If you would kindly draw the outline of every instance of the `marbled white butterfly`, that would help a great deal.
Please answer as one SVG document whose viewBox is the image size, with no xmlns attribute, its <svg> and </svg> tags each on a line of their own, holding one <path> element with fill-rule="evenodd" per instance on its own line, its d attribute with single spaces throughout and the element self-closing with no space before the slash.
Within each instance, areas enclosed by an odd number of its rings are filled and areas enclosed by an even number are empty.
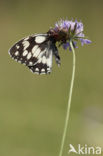
<svg viewBox="0 0 103 156">
<path fill-rule="evenodd" d="M 49 32 L 45 34 L 38 34 L 29 36 L 19 41 L 14 45 L 12 47 L 9 51 L 10 56 L 16 61 L 27 66 L 33 73 L 42 74 L 47 74 L 51 72 L 52 64 L 52 57 L 54 54 L 57 65 L 60 65 L 60 58 L 58 52 L 58 50 L 55 43 L 56 43 L 56 40 L 53 34 Z"/>
</svg>

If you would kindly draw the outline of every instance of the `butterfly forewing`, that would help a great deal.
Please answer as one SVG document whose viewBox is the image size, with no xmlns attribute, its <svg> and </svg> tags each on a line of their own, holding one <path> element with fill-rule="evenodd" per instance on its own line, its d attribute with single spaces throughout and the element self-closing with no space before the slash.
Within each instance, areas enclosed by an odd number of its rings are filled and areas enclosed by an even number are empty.
<svg viewBox="0 0 103 156">
<path fill-rule="evenodd" d="M 9 53 L 11 56 L 13 58 L 17 61 L 21 63 L 23 63 L 27 65 L 33 65 L 36 61 L 37 63 L 37 53 L 40 54 L 38 53 L 42 52 L 42 49 L 39 48 L 41 48 L 40 45 L 41 44 L 39 40 L 37 40 L 39 42 L 36 42 L 36 37 L 37 38 L 39 37 L 36 35 L 33 36 L 30 36 L 23 39 L 16 43 L 9 51 Z M 46 37 L 45 35 L 40 36 L 41 39 L 42 37 L 43 36 L 43 38 L 44 40 L 44 37 L 46 41 Z M 33 53 L 35 53 L 36 51 L 36 54 Z"/>
</svg>

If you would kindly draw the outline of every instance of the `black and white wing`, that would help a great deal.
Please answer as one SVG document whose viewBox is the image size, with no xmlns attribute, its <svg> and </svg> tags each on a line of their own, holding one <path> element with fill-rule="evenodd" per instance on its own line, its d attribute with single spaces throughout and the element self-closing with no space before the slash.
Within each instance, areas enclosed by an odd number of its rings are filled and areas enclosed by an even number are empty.
<svg viewBox="0 0 103 156">
<path fill-rule="evenodd" d="M 38 35 L 33 35 L 25 38 L 16 43 L 9 51 L 10 56 L 16 61 L 22 64 L 24 64 L 33 72 L 39 74 L 46 74 L 51 72 L 52 64 L 52 57 L 54 53 L 56 60 L 57 64 L 60 64 L 60 58 L 58 54 L 58 51 L 54 43 L 50 38 L 49 40 L 48 34 L 36 34 Z"/>
</svg>

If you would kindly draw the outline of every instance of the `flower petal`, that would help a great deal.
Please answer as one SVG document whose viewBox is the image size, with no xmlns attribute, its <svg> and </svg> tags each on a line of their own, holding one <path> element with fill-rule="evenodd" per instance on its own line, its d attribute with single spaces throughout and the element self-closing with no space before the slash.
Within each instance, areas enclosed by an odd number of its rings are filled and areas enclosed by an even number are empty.
<svg viewBox="0 0 103 156">
<path fill-rule="evenodd" d="M 68 41 L 66 44 L 65 42 L 62 46 L 66 51 L 69 46 L 70 49 L 70 45 Z"/>
<path fill-rule="evenodd" d="M 66 44 L 65 42 L 62 46 L 66 51 L 67 49 L 68 47 L 70 52 L 71 50 L 70 43 L 68 41 Z M 79 48 L 77 46 L 77 42 L 73 41 L 73 47 L 75 48 Z"/>
<path fill-rule="evenodd" d="M 82 47 L 84 44 L 89 44 L 93 41 L 87 40 L 89 39 L 84 39 L 80 38 L 81 43 Z"/>
<path fill-rule="evenodd" d="M 73 41 L 73 44 L 74 48 L 78 48 L 77 43 L 76 41 Z"/>
</svg>

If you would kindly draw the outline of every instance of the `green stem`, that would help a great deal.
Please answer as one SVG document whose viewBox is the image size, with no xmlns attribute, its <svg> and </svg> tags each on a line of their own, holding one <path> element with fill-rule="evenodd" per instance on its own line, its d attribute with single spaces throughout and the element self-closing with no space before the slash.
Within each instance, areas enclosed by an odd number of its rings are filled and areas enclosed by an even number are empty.
<svg viewBox="0 0 103 156">
<path fill-rule="evenodd" d="M 72 41 L 70 41 L 70 45 L 72 50 L 73 56 L 73 63 L 72 76 L 71 81 L 69 94 L 68 103 L 67 112 L 65 122 L 63 134 L 62 138 L 60 151 L 59 156 L 62 156 L 63 152 L 64 144 L 66 136 L 68 126 L 69 116 L 70 118 L 70 113 L 71 101 L 73 88 L 75 75 L 75 64 L 76 60 L 75 55 L 75 51 L 73 46 Z"/>
</svg>

